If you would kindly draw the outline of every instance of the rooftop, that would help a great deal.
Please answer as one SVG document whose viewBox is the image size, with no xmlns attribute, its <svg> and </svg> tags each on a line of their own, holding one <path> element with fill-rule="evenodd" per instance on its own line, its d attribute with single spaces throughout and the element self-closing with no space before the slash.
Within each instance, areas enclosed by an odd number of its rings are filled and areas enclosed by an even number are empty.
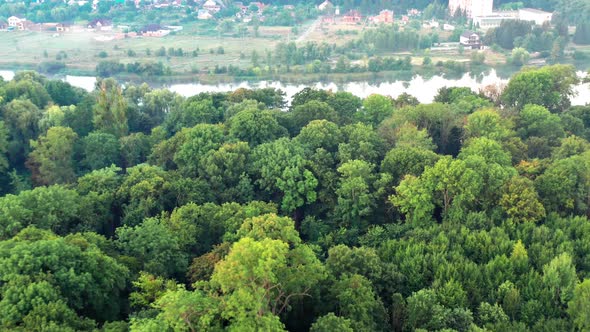
<svg viewBox="0 0 590 332">
<path fill-rule="evenodd" d="M 463 37 L 467 37 L 467 38 L 473 35 L 478 35 L 474 32 L 469 30 L 465 31 L 464 31 L 461 36 Z"/>
<path fill-rule="evenodd" d="M 537 14 L 552 14 L 549 12 L 543 11 L 538 9 L 530 8 L 521 8 L 523 9 L 519 9 L 519 11 L 524 11 Z"/>
<path fill-rule="evenodd" d="M 475 17 L 482 18 L 491 18 L 489 19 L 496 18 L 507 18 L 518 17 L 518 12 L 516 11 L 501 11 L 497 12 L 493 12 L 490 14 L 481 16 L 477 16 Z"/>
</svg>

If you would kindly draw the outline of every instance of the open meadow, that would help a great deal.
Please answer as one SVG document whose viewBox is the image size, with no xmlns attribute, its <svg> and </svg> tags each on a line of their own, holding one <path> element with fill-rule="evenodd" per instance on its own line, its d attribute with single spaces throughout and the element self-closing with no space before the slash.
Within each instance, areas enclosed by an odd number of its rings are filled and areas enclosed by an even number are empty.
<svg viewBox="0 0 590 332">
<path fill-rule="evenodd" d="M 0 67 L 6 68 L 23 67 L 33 68 L 45 61 L 63 60 L 70 71 L 93 72 L 98 61 L 115 60 L 122 63 L 151 61 L 162 62 L 178 73 L 196 71 L 206 68 L 212 68 L 216 65 L 231 65 L 243 67 L 251 63 L 250 57 L 253 50 L 257 51 L 262 58 L 267 50 L 272 51 L 278 42 L 289 39 L 290 27 L 261 27 L 257 38 L 247 36 L 243 37 L 202 35 L 197 32 L 198 27 L 185 27 L 185 30 L 163 37 L 140 37 L 116 39 L 118 32 L 72 32 L 62 33 L 25 31 L 21 32 L 1 32 L 0 41 Z M 185 56 L 156 56 L 156 51 L 163 47 L 167 50 L 171 48 L 184 50 Z M 107 57 L 101 57 L 100 52 L 105 52 Z"/>
</svg>

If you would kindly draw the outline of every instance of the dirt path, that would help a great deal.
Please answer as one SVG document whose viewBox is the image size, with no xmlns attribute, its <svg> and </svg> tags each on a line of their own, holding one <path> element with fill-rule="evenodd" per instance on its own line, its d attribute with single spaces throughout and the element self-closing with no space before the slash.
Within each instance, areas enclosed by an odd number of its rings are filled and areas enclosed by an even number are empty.
<svg viewBox="0 0 590 332">
<path fill-rule="evenodd" d="M 297 38 L 296 43 L 300 43 L 305 41 L 309 35 L 310 34 L 317 28 L 321 21 L 321 17 L 317 19 L 316 19 L 306 31 Z"/>
</svg>

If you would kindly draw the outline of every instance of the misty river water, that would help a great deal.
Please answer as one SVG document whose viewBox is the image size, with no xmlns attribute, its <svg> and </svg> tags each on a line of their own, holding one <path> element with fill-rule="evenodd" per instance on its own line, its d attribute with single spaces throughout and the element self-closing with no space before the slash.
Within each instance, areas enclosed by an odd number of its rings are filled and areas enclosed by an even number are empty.
<svg viewBox="0 0 590 332">
<path fill-rule="evenodd" d="M 172 84 L 165 87 L 186 97 L 195 95 L 204 92 L 225 92 L 232 91 L 238 88 L 264 88 L 269 87 L 282 89 L 285 93 L 289 102 L 294 94 L 306 87 L 312 86 L 316 88 L 337 91 L 346 91 L 363 98 L 373 94 L 378 94 L 396 97 L 405 92 L 416 97 L 422 103 L 431 103 L 440 88 L 445 87 L 468 87 L 475 91 L 489 85 L 500 85 L 508 83 L 508 79 L 499 77 L 494 69 L 487 74 L 483 75 L 472 75 L 467 73 L 458 79 L 450 79 L 440 76 L 435 76 L 427 79 L 419 75 L 414 76 L 411 80 L 407 81 L 400 80 L 396 81 L 375 83 L 371 82 L 352 82 L 341 84 L 331 83 L 299 84 L 285 84 L 277 81 L 245 82 L 213 84 L 189 83 L 185 84 Z M 61 78 L 74 86 L 90 91 L 94 89 L 96 78 L 88 76 L 68 76 Z M 590 83 L 575 86 L 576 96 L 572 98 L 572 105 L 581 105 L 590 104 Z M 14 71 L 0 70 L 0 76 L 9 81 L 14 75 Z M 579 72 L 579 76 L 585 76 L 584 72 Z"/>
</svg>

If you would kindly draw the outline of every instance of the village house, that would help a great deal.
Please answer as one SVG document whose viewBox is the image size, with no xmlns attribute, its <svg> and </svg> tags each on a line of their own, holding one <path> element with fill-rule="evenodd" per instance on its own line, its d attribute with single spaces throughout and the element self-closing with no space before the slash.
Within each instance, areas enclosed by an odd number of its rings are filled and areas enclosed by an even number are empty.
<svg viewBox="0 0 590 332">
<path fill-rule="evenodd" d="M 260 2 L 250 2 L 250 3 L 248 7 L 256 6 L 258 9 L 258 13 L 261 14 L 263 13 L 263 11 L 266 7 L 266 5 L 264 3 Z"/>
<path fill-rule="evenodd" d="M 417 9 L 413 8 L 414 9 L 410 9 L 407 11 L 407 15 L 410 17 L 416 17 L 421 15 L 423 13 Z"/>
<path fill-rule="evenodd" d="M 36 24 L 31 21 L 24 19 L 19 22 L 18 22 L 16 26 L 16 30 L 22 31 L 29 30 L 35 26 L 35 25 Z"/>
<path fill-rule="evenodd" d="M 29 29 L 29 30 L 40 31 L 57 31 L 57 25 L 58 27 L 59 23 L 46 22 L 48 23 L 40 23 L 35 25 L 33 29 Z"/>
<path fill-rule="evenodd" d="M 208 20 L 213 18 L 213 15 L 207 10 L 203 9 L 199 9 L 197 13 L 197 19 L 200 20 Z"/>
<path fill-rule="evenodd" d="M 70 6 L 72 6 L 76 5 L 80 7 L 83 6 L 89 2 L 85 0 L 70 0 L 66 3 Z"/>
<path fill-rule="evenodd" d="M 393 24 L 394 22 L 394 12 L 390 10 L 382 10 L 377 16 L 373 16 L 371 19 L 372 22 L 376 24 Z"/>
<path fill-rule="evenodd" d="M 88 30 L 97 31 L 112 31 L 113 27 L 112 25 L 112 21 L 107 19 L 94 19 L 88 23 L 87 28 Z"/>
<path fill-rule="evenodd" d="M 342 22 L 350 24 L 354 24 L 358 23 L 362 21 L 362 16 L 359 11 L 355 10 L 351 10 L 345 14 L 344 15 L 342 18 Z"/>
<path fill-rule="evenodd" d="M 140 29 L 140 31 L 143 36 L 150 37 L 163 37 L 169 34 L 170 34 L 171 30 L 168 29 L 159 25 L 160 24 L 149 24 Z"/>
<path fill-rule="evenodd" d="M 59 32 L 70 32 L 72 28 L 72 23 L 70 22 L 61 22 L 63 23 L 58 23 L 56 26 L 56 31 Z"/>
<path fill-rule="evenodd" d="M 323 2 L 317 7 L 319 11 L 323 11 L 330 10 L 335 6 L 328 0 L 327 0 Z"/>
<path fill-rule="evenodd" d="M 213 14 L 218 12 L 221 10 L 221 6 L 214 1 L 212 0 L 208 0 L 203 4 L 202 8 L 206 10 Z"/>
<path fill-rule="evenodd" d="M 466 30 L 460 37 L 460 44 L 465 47 L 467 47 L 473 49 L 480 49 L 482 45 L 481 44 L 481 40 L 479 35 L 472 31 Z"/>
<path fill-rule="evenodd" d="M 8 18 L 7 23 L 8 21 L 8 26 L 13 27 L 18 30 L 24 30 L 24 28 L 21 29 L 20 27 L 24 27 L 24 23 L 26 20 L 27 19 L 16 16 L 12 16 Z"/>
<path fill-rule="evenodd" d="M 430 20 L 423 23 L 423 27 L 429 29 L 427 28 L 434 29 L 438 29 L 440 27 L 440 23 L 434 20 Z"/>
</svg>

